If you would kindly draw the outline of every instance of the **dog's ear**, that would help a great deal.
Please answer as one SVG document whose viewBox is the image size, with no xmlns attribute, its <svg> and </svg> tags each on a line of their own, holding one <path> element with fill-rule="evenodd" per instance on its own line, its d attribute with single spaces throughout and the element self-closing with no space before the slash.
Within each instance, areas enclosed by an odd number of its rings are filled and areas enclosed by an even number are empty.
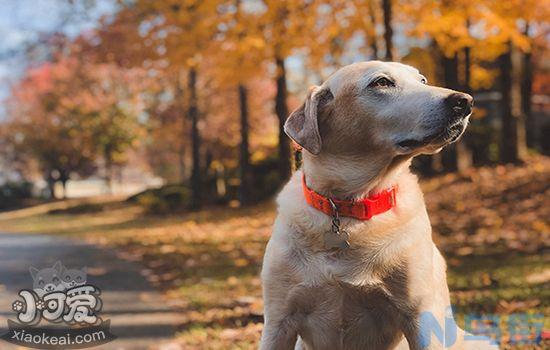
<svg viewBox="0 0 550 350">
<path fill-rule="evenodd" d="M 322 88 L 315 85 L 310 91 L 304 103 L 289 116 L 286 121 L 284 127 L 284 131 L 289 137 L 306 150 L 311 153 L 316 155 L 320 153 L 322 144 L 318 123 L 318 115 L 322 107 L 323 107 L 334 98 L 329 88 Z"/>
<path fill-rule="evenodd" d="M 39 272 L 40 271 L 36 268 L 32 266 L 29 269 L 29 271 L 34 281 L 35 278 L 36 280 L 36 277 Z"/>
<path fill-rule="evenodd" d="M 59 261 L 58 261 L 54 264 L 53 269 L 56 270 L 60 275 L 63 269 L 63 266 L 61 262 Z"/>
</svg>

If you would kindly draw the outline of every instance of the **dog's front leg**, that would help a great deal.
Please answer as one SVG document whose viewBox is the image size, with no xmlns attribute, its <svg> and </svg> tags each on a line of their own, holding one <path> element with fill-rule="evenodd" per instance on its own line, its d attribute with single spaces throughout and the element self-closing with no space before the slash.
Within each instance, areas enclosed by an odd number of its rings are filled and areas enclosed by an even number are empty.
<svg viewBox="0 0 550 350">
<path fill-rule="evenodd" d="M 290 311 L 288 304 L 288 295 L 291 288 L 291 283 L 292 277 L 285 257 L 284 246 L 278 240 L 276 229 L 274 235 L 267 246 L 262 271 L 262 276 L 264 307 L 264 327 L 262 333 L 260 350 L 292 350 L 297 342 L 298 332 L 298 323 L 295 315 Z"/>
<path fill-rule="evenodd" d="M 446 334 L 446 332 L 450 332 L 451 330 L 445 328 L 445 322 L 439 314 L 439 310 L 423 308 L 423 311 L 413 317 L 408 316 L 403 321 L 401 328 L 408 344 L 410 350 L 441 350 L 450 348 L 447 343 L 452 340 L 453 334 Z"/>
<path fill-rule="evenodd" d="M 266 320 L 262 334 L 260 350 L 293 350 L 295 347 L 298 335 L 297 330 L 297 325 L 292 318 L 292 316 L 286 316 L 281 318 L 275 319 L 266 315 L 265 314 Z"/>
<path fill-rule="evenodd" d="M 261 339 L 260 350 L 290 350 L 294 349 L 298 335 L 298 322 L 296 314 L 289 312 L 287 297 L 288 289 L 284 288 L 284 282 L 271 278 L 264 278 L 264 326 Z"/>
<path fill-rule="evenodd" d="M 449 348 L 453 345 L 457 346 L 458 330 L 452 318 L 449 293 L 446 281 L 446 267 L 443 258 L 432 242 L 424 241 L 417 245 L 416 254 L 411 254 L 408 264 L 409 268 L 404 275 L 408 283 L 407 293 L 393 291 L 395 295 L 402 296 L 397 298 L 398 308 L 401 312 L 401 329 L 409 345 L 410 350 L 440 350 Z"/>
<path fill-rule="evenodd" d="M 486 341 L 473 341 L 465 337 L 465 332 L 459 328 L 454 319 L 446 278 L 446 266 L 442 256 L 434 245 L 432 245 L 432 265 L 425 264 L 432 270 L 432 274 L 423 278 L 417 278 L 413 275 L 411 279 L 411 297 L 418 311 L 406 313 L 402 325 L 402 329 L 411 350 L 437 350 L 444 349 L 455 350 L 474 349 L 478 350 L 497 349 Z"/>
</svg>

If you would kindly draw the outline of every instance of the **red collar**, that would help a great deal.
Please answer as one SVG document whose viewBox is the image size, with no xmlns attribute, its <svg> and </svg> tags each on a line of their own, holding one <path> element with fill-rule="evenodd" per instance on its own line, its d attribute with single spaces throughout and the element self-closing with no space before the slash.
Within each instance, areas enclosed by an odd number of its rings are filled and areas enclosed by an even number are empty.
<svg viewBox="0 0 550 350">
<path fill-rule="evenodd" d="M 305 179 L 305 174 L 302 177 L 303 192 L 307 203 L 314 208 L 330 216 L 333 216 L 333 208 L 331 201 L 335 204 L 338 211 L 339 216 L 350 217 L 360 220 L 369 220 L 375 215 L 383 213 L 391 209 L 396 206 L 396 187 L 392 187 L 381 192 L 363 199 L 355 200 L 351 201 L 331 199 L 324 196 L 307 187 Z"/>
</svg>

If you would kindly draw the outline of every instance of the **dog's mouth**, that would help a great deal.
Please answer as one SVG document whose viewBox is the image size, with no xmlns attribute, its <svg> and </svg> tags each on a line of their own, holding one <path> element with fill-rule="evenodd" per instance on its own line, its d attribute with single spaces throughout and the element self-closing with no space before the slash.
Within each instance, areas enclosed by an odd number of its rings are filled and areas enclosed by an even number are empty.
<svg viewBox="0 0 550 350">
<path fill-rule="evenodd" d="M 425 145 L 425 141 L 421 140 L 411 139 L 407 139 L 400 142 L 398 142 L 398 146 L 405 149 L 415 149 Z"/>
<path fill-rule="evenodd" d="M 467 122 L 467 117 L 455 123 L 425 137 L 421 139 L 417 139 L 413 138 L 409 139 L 405 139 L 397 143 L 400 148 L 405 149 L 412 151 L 425 147 L 430 146 L 434 146 L 439 148 L 454 142 L 457 141 L 462 134 L 465 129 L 465 125 Z"/>
<path fill-rule="evenodd" d="M 447 127 L 444 129 L 434 137 L 431 138 L 427 143 L 432 144 L 439 146 L 443 146 L 457 141 L 462 134 L 465 129 L 465 124 L 466 122 L 465 119 Z"/>
</svg>

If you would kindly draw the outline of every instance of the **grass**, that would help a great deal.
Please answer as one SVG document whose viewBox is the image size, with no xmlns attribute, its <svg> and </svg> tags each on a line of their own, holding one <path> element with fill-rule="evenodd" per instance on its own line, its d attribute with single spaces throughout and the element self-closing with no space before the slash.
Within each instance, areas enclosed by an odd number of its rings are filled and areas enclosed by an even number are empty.
<svg viewBox="0 0 550 350">
<path fill-rule="evenodd" d="M 268 203 L 245 209 L 215 208 L 179 216 L 158 217 L 144 216 L 141 207 L 127 203 L 93 200 L 90 202 L 54 203 L 35 208 L 0 214 L 0 228 L 9 232 L 59 234 L 118 247 L 127 259 L 143 260 L 149 280 L 166 291 L 168 296 L 178 302 L 185 317 L 177 341 L 186 349 L 256 349 L 262 325 L 262 307 L 259 271 L 265 245 L 269 237 L 275 213 L 274 204 Z M 464 325 L 466 314 L 498 314 L 505 349 L 543 349 L 548 343 L 537 346 L 508 344 L 513 336 L 509 331 L 515 314 L 522 313 L 547 315 L 550 310 L 550 275 L 548 247 L 550 162 L 547 158 L 537 158 L 522 166 L 485 168 L 463 175 L 449 175 L 422 181 L 434 230 L 434 237 L 447 259 L 449 285 L 459 324 Z M 546 318 L 545 330 L 550 328 L 550 323 Z"/>
</svg>

